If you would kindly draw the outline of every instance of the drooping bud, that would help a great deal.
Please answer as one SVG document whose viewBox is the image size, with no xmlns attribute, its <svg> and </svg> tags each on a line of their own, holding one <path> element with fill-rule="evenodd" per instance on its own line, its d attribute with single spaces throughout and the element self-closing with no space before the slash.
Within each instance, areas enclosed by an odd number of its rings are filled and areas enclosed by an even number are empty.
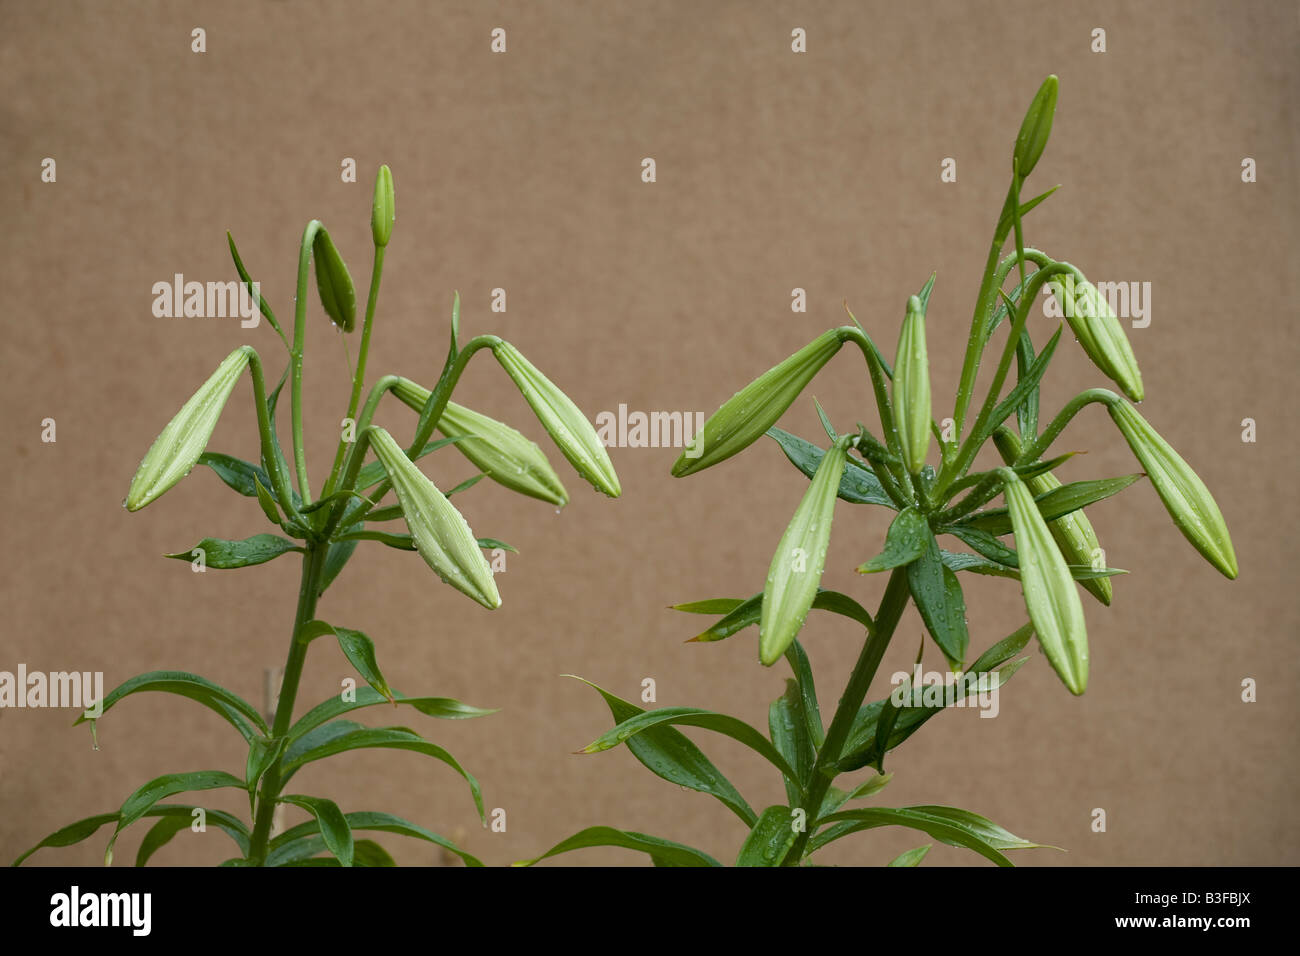
<svg viewBox="0 0 1300 956">
<path fill-rule="evenodd" d="M 1184 460 L 1129 403 L 1118 400 L 1108 404 L 1108 411 L 1144 469 L 1177 527 L 1198 552 L 1229 579 L 1237 578 L 1238 566 L 1228 529 L 1217 504 L 1203 482 Z"/>
<path fill-rule="evenodd" d="M 381 165 L 376 178 L 372 208 L 372 237 L 375 246 L 379 248 L 385 247 L 390 239 L 395 219 L 395 202 L 393 182 L 391 172 L 387 165 Z"/>
<path fill-rule="evenodd" d="M 1075 584 L 1061 552 L 1049 531 L 1028 488 L 1010 468 L 999 468 L 998 473 L 1003 482 L 1004 493 L 1015 536 L 1022 588 L 1028 613 L 1045 655 L 1070 692 L 1078 696 L 1086 690 L 1089 666 L 1085 619 Z"/>
<path fill-rule="evenodd" d="M 495 357 L 513 381 L 561 452 L 579 474 L 598 490 L 610 497 L 617 498 L 621 493 L 621 485 L 605 448 L 592 425 L 574 403 L 511 344 L 502 340 L 492 347 Z"/>
<path fill-rule="evenodd" d="M 142 461 L 131 483 L 125 503 L 127 511 L 138 511 L 162 495 L 187 475 L 203 453 L 232 390 L 249 362 L 251 347 L 243 346 L 231 352 L 206 382 L 186 403 L 159 435 Z"/>
<path fill-rule="evenodd" d="M 494 481 L 515 492 L 561 506 L 568 502 L 567 492 L 538 445 L 513 428 L 487 416 L 449 401 L 435 426 L 449 438 L 461 438 L 454 446 L 471 462 Z M 394 394 L 403 402 L 416 411 L 422 411 L 431 392 L 416 383 L 404 378 L 392 387 Z"/>
<path fill-rule="evenodd" d="M 1094 564 L 1094 555 L 1100 548 L 1099 540 L 1083 509 L 1078 509 L 1046 523 L 1067 564 L 1089 566 Z M 995 445 L 1008 465 L 1012 464 L 1020 457 L 1022 446 L 1019 438 L 1011 429 L 999 428 L 993 434 Z M 1112 587 L 1109 577 L 1084 579 L 1078 582 L 1104 605 L 1110 606 L 1112 598 Z M 1030 492 L 1035 498 L 1062 486 L 1061 481 L 1051 472 L 1024 479 Z"/>
<path fill-rule="evenodd" d="M 842 438 L 827 451 L 817 469 L 777 548 L 770 566 L 762 599 L 760 619 L 760 660 L 769 667 L 782 657 L 801 629 L 818 591 L 829 543 L 834 505 L 845 465 L 848 438 Z"/>
<path fill-rule="evenodd" d="M 906 466 L 911 474 L 918 475 L 924 465 L 931 438 L 931 397 L 925 327 L 925 311 L 918 296 L 910 296 L 901 330 L 893 375 L 893 399 L 899 437 Z"/>
<path fill-rule="evenodd" d="M 356 309 L 355 289 L 349 272 L 341 256 L 325 228 L 320 226 L 313 240 L 313 256 L 315 264 L 317 287 L 322 304 L 329 318 L 346 333 L 352 331 L 355 325 Z"/>
<path fill-rule="evenodd" d="M 465 519 L 433 483 L 410 460 L 386 430 L 376 427 L 370 431 L 372 447 L 391 479 L 417 551 L 429 566 L 441 579 L 488 609 L 497 609 L 502 604 L 491 569 Z"/>
<path fill-rule="evenodd" d="M 672 476 L 685 477 L 718 463 L 738 453 L 762 436 L 783 414 L 821 368 L 836 354 L 844 340 L 840 330 L 834 329 L 824 333 L 779 364 L 761 375 L 734 395 L 712 415 L 672 467 Z"/>
<path fill-rule="evenodd" d="M 1133 401 L 1142 401 L 1144 394 L 1140 371 L 1124 330 L 1108 301 L 1077 269 L 1047 282 L 1061 306 L 1067 321 L 1089 359 Z"/>
</svg>

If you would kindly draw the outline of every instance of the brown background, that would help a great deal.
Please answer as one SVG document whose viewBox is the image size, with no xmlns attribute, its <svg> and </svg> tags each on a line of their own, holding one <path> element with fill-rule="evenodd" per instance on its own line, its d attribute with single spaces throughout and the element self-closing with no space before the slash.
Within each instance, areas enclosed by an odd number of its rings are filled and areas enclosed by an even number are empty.
<svg viewBox="0 0 1300 956">
<path fill-rule="evenodd" d="M 1296 765 L 1295 390 L 1297 13 L 1292 3 L 705 4 L 651 0 L 640 4 L 336 3 L 3 3 L 0 45 L 0 261 L 5 262 L 1 443 L 6 461 L 0 670 L 103 670 L 110 687 L 145 669 L 186 668 L 260 701 L 263 669 L 282 663 L 296 593 L 298 559 L 201 576 L 162 556 L 208 535 L 235 538 L 266 530 L 258 509 L 202 469 L 139 516 L 120 508 L 131 474 L 162 425 L 232 347 L 251 341 L 277 373 L 283 356 L 273 333 L 227 320 L 153 318 L 151 285 L 178 272 L 200 281 L 232 278 L 226 228 L 280 316 L 291 315 L 298 235 L 310 217 L 326 222 L 362 286 L 368 271 L 370 182 L 381 161 L 394 169 L 398 212 L 370 369 L 432 380 L 443 357 L 451 291 L 462 290 L 466 332 L 495 331 L 516 343 L 593 417 L 600 409 L 707 410 L 842 316 L 843 298 L 891 352 L 907 295 L 938 269 L 928 326 L 935 395 L 949 402 L 1017 124 L 1044 74 L 1062 77 L 1055 134 L 1029 188 L 1065 187 L 1027 221 L 1028 241 L 1104 280 L 1152 282 L 1152 325 L 1131 333 L 1150 396 L 1142 410 L 1215 490 L 1235 540 L 1242 576 L 1228 583 L 1186 546 L 1145 482 L 1091 511 L 1111 564 L 1129 569 L 1109 611 L 1087 600 L 1093 668 L 1087 696 L 1071 699 L 1038 653 L 1008 688 L 995 721 L 965 710 L 939 716 L 893 757 L 884 804 L 943 803 L 975 809 L 1027 837 L 1069 848 L 1018 853 L 1022 865 L 1297 863 Z M 610 724 L 600 698 L 562 673 L 578 673 L 630 698 L 653 676 L 660 705 L 705 705 L 762 725 L 785 674 L 756 664 L 754 630 L 717 646 L 682 646 L 699 620 L 664 610 L 671 602 L 754 593 L 805 483 L 769 441 L 687 482 L 669 478 L 673 449 L 613 449 L 625 496 L 608 502 L 563 470 L 574 501 L 563 513 L 483 483 L 459 502 L 476 530 L 519 546 L 499 584 L 506 604 L 491 615 L 441 584 L 415 556 L 367 545 L 320 605 L 321 617 L 368 631 L 395 686 L 503 709 L 487 720 L 454 723 L 399 716 L 451 749 L 482 780 L 487 805 L 508 810 L 506 834 L 479 830 L 464 786 L 442 766 L 409 753 L 355 753 L 313 766 L 294 783 L 352 809 L 386 809 L 453 836 L 494 865 L 536 854 L 580 827 L 601 823 L 663 835 L 733 860 L 744 829 L 719 803 L 652 777 L 625 751 L 573 756 Z M 243 743 L 208 711 L 168 695 L 129 699 L 101 722 L 99 753 L 69 711 L 0 711 L 0 859 L 9 860 L 57 826 L 116 807 L 140 782 L 167 771 L 243 767 Z M 346 364 L 312 294 L 307 383 L 310 472 L 320 485 L 346 398 Z M 878 550 L 889 513 L 841 504 L 826 580 L 874 609 L 883 581 L 858 579 L 851 568 Z M 842 426 L 874 417 L 861 360 L 846 349 L 784 420 L 786 427 L 815 438 L 814 393 Z M 980 651 L 1024 620 L 1014 582 L 965 578 L 973 650 Z M 828 715 L 858 648 L 854 625 L 819 614 L 805 633 Z M 1059 446 L 1090 451 L 1065 469 L 1070 479 L 1136 470 L 1105 414 L 1089 409 Z M 456 397 L 548 441 L 488 358 L 473 363 Z M 691 732 L 757 808 L 785 798 L 764 762 L 723 737 Z M 878 863 L 924 840 L 909 831 L 874 831 L 837 844 L 823 862 Z M 1044 415 L 1100 377 L 1066 338 L 1044 392 Z M 256 458 L 249 388 L 241 383 L 209 447 Z M 335 694 L 348 662 L 323 643 L 310 657 L 300 701 Z M 214 829 L 173 841 L 159 863 L 215 863 L 231 851 Z M 910 611 L 881 673 L 907 667 L 922 627 Z M 108 831 L 33 862 L 95 863 Z M 472 473 L 460 456 L 436 455 L 424 467 L 443 488 Z M 597 849 L 565 858 L 571 864 L 643 864 L 640 855 Z M 401 863 L 436 862 L 429 846 L 385 837 Z M 981 863 L 974 855 L 939 845 L 930 862 Z M 413 415 L 388 407 L 380 419 L 409 436 Z M 488 52 L 494 26 L 508 29 L 508 54 Z M 508 289 L 508 313 L 488 311 L 490 289 Z M 1259 680 L 1259 703 L 1240 703 L 1242 678 Z M 340 183 L 342 158 L 357 159 L 360 183 Z M 808 30 L 808 54 L 789 52 L 794 26 Z M 958 182 L 940 183 L 941 158 L 958 159 Z M 1107 29 L 1108 53 L 1089 52 L 1092 27 Z M 793 287 L 809 291 L 808 314 L 789 310 Z M 1240 182 L 1242 157 L 1258 160 L 1258 183 Z M 644 156 L 657 159 L 658 183 L 639 181 Z M 58 160 L 56 185 L 38 179 L 45 156 Z M 192 27 L 207 29 L 207 53 L 190 52 Z M 1258 443 L 1240 441 L 1242 418 L 1258 420 Z M 57 444 L 39 441 L 44 417 L 57 419 Z M 1094 807 L 1108 811 L 1108 832 L 1089 832 Z M 137 827 L 118 851 L 127 864 L 144 829 Z M 247 811 L 229 792 L 211 804 Z"/>
</svg>

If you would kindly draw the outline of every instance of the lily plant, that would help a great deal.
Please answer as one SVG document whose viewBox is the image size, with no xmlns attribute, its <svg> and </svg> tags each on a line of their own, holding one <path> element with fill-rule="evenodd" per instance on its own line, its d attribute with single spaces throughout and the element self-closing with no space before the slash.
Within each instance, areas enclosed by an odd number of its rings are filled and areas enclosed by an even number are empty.
<svg viewBox="0 0 1300 956">
<path fill-rule="evenodd" d="M 1022 186 L 1044 152 L 1056 110 L 1058 81 L 1050 75 L 1035 95 L 1013 146 L 1011 183 L 999 215 L 975 305 L 949 427 L 934 420 L 926 338 L 927 307 L 935 276 L 907 301 L 893 366 L 860 323 L 830 329 L 742 389 L 716 411 L 671 470 L 677 478 L 693 475 L 733 457 L 767 434 L 809 482 L 771 561 L 763 589 L 753 596 L 675 604 L 677 610 L 719 618 L 691 641 L 718 642 L 757 624 L 759 661 L 769 667 L 784 659 L 792 670 L 784 694 L 770 705 L 767 735 L 732 716 L 688 706 L 644 710 L 598 686 L 616 724 L 582 751 L 593 754 L 625 743 L 639 762 L 667 781 L 714 796 L 745 826 L 735 863 L 746 866 L 809 866 L 816 851 L 857 832 L 884 826 L 903 826 L 1009 866 L 1008 851 L 1039 846 L 970 811 L 941 805 L 886 807 L 861 804 L 886 786 L 885 757 L 940 711 L 976 691 L 998 690 L 1029 658 L 1017 656 L 1033 638 L 1069 692 L 1079 696 L 1088 686 L 1089 653 L 1080 589 L 1109 606 L 1113 575 L 1084 509 L 1137 482 L 1143 473 L 1063 483 L 1052 474 L 1071 454 L 1048 455 L 1066 426 L 1089 404 L 1104 405 L 1181 533 L 1221 574 L 1235 579 L 1238 566 L 1223 516 L 1201 479 L 1132 405 L 1145 397 L 1137 363 L 1117 315 L 1077 267 L 1024 246 L 1021 220 L 1055 190 L 1022 201 Z M 875 400 L 880 432 L 861 425 L 841 435 L 817 405 L 830 447 L 822 447 L 773 426 L 846 342 L 861 351 Z M 837 500 L 894 511 L 885 539 L 857 571 L 888 578 L 874 614 L 851 596 L 820 587 Z M 1087 357 L 1120 392 L 1090 387 L 1040 428 L 1039 387 L 1062 338 L 1059 325 L 1037 352 L 1029 328 L 1030 314 L 1045 285 L 1060 301 L 1067 323 Z M 955 680 L 949 696 L 905 684 L 886 697 L 866 702 L 880 663 L 908 604 L 914 605 Z M 812 609 L 843 615 L 863 626 L 863 644 L 828 726 L 823 724 L 810 658 L 798 639 Z M 678 726 L 706 729 L 735 739 L 772 764 L 784 781 L 785 801 L 756 811 Z M 1014 579 L 1023 593 L 1027 622 L 973 658 L 962 585 L 964 572 Z M 645 852 L 656 865 L 721 865 L 704 851 L 647 834 L 596 826 L 565 840 L 538 859 L 586 847 L 617 846 Z M 978 372 L 989 353 L 997 361 L 983 401 L 974 404 Z M 976 469 L 978 454 L 992 442 L 1002 465 Z M 914 866 L 932 843 L 899 855 L 890 865 Z M 870 775 L 838 786 L 842 776 L 867 768 Z M 1014 271 L 1018 281 L 1009 293 L 1003 288 Z"/>
<path fill-rule="evenodd" d="M 452 304 L 450 346 L 432 389 L 392 374 L 377 379 L 361 404 L 385 254 L 394 225 L 394 187 L 387 165 L 377 175 L 372 210 L 373 266 L 343 429 L 328 476 L 314 497 L 303 440 L 303 378 L 309 278 L 314 263 L 319 303 L 341 333 L 354 332 L 358 308 L 352 278 L 329 233 L 318 220 L 307 224 L 299 251 L 293 337 L 289 339 L 227 236 L 236 271 L 289 354 L 283 374 L 268 394 L 260 354 L 248 344 L 235 349 L 166 426 L 145 456 L 129 487 L 124 507 L 134 513 L 157 500 L 198 465 L 208 467 L 231 489 L 255 501 L 276 531 L 240 540 L 204 538 L 193 548 L 170 555 L 205 570 L 256 566 L 290 553 L 301 554 L 301 580 L 277 704 L 270 721 L 243 697 L 196 674 L 175 670 L 152 671 L 123 682 L 77 720 L 91 725 L 125 698 L 148 690 L 182 695 L 207 707 L 231 725 L 249 746 L 243 773 L 209 770 L 165 774 L 131 792 L 118 810 L 83 819 L 51 834 L 14 862 L 20 863 L 39 848 L 73 845 L 111 824 L 106 864 L 121 833 L 138 820 L 153 819 L 134 860 L 140 866 L 179 832 L 213 825 L 229 836 L 237 852 L 225 865 L 393 865 L 392 856 L 375 840 L 355 838 L 356 831 L 387 832 L 429 841 L 479 867 L 481 861 L 443 836 L 386 812 L 343 812 L 331 799 L 286 791 L 297 771 L 328 756 L 364 747 L 413 751 L 443 762 L 466 781 L 481 822 L 485 811 L 479 783 L 449 752 L 408 727 L 367 727 L 344 716 L 379 704 L 399 705 L 434 719 L 474 718 L 495 712 L 443 697 L 405 695 L 389 684 L 380 670 L 373 641 L 360 630 L 327 623 L 317 615 L 317 603 L 365 541 L 417 553 L 442 580 L 490 611 L 502 603 L 485 550 L 515 550 L 496 539 L 477 537 L 452 499 L 486 477 L 525 496 L 563 507 L 569 495 L 541 449 L 510 426 L 450 401 L 468 361 L 483 349 L 491 352 L 575 470 L 605 496 L 620 496 L 619 479 L 593 427 L 576 406 L 511 344 L 492 334 L 460 341 L 458 293 Z M 321 637 L 333 638 L 364 682 L 297 713 L 298 686 L 309 649 Z M 206 449 L 231 393 L 246 370 L 251 380 L 261 455 L 257 464 Z M 479 472 L 444 493 L 415 463 L 442 448 L 456 448 Z M 412 437 L 404 446 L 372 421 L 378 405 L 389 392 L 419 414 Z M 177 794 L 223 788 L 247 792 L 249 820 L 224 811 L 165 801 Z M 282 452 L 276 429 L 276 407 L 286 381 L 290 384 L 292 465 Z M 275 810 L 284 804 L 307 812 L 308 820 L 273 835 Z M 408 531 L 388 530 L 400 518 Z M 397 501 L 383 503 L 390 489 Z"/>
</svg>

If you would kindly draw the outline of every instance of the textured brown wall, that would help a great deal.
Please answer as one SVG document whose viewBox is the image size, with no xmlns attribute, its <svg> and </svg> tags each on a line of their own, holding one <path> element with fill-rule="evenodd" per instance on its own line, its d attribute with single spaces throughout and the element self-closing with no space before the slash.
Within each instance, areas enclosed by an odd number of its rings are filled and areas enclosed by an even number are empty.
<svg viewBox="0 0 1300 956">
<path fill-rule="evenodd" d="M 258 511 L 203 469 L 138 516 L 119 507 L 132 473 L 159 429 L 227 351 L 247 340 L 280 368 L 275 336 L 228 320 L 154 319 L 150 286 L 179 272 L 199 281 L 233 278 L 222 231 L 230 229 L 270 302 L 290 315 L 298 234 L 309 217 L 327 222 L 361 285 L 368 268 L 370 181 L 379 162 L 392 165 L 399 204 L 370 369 L 432 379 L 442 359 L 451 290 L 463 292 L 465 329 L 512 339 L 585 409 L 712 410 L 736 388 L 842 317 L 842 298 L 891 351 L 906 297 L 938 269 L 928 326 L 936 395 L 949 402 L 1018 121 L 1045 73 L 1062 77 L 1055 135 L 1030 187 L 1065 186 L 1027 221 L 1028 241 L 1104 279 L 1152 283 L 1152 324 L 1130 333 L 1148 385 L 1144 411 L 1215 490 L 1236 542 L 1242 575 L 1228 583 L 1185 545 L 1146 483 L 1092 510 L 1111 563 L 1128 569 L 1109 612 L 1089 600 L 1093 674 L 1086 697 L 1072 699 L 1037 653 L 1004 694 L 998 719 L 942 714 L 894 756 L 884 804 L 944 803 L 976 809 L 1023 835 L 1070 849 L 1019 853 L 1023 865 L 1295 863 L 1297 608 L 1293 561 L 1297 254 L 1297 11 L 1292 3 L 647 3 L 387 4 L 373 14 L 357 3 L 3 3 L 0 43 L 0 261 L 5 262 L 0 433 L 8 477 L 0 571 L 0 669 L 104 670 L 108 685 L 161 666 L 195 671 L 257 701 L 264 669 L 282 662 L 298 582 L 295 556 L 253 570 L 199 574 L 162 556 L 210 535 L 237 538 L 266 529 Z M 453 724 L 400 715 L 460 756 L 509 819 L 505 835 L 479 830 L 464 786 L 440 765 L 408 753 L 359 753 L 316 765 L 294 783 L 353 809 L 387 809 L 453 836 L 492 864 L 534 855 L 580 827 L 602 823 L 668 836 L 732 860 L 744 832 L 722 805 L 651 776 L 623 749 L 594 757 L 571 754 L 609 726 L 600 698 L 562 673 L 578 673 L 630 698 L 654 676 L 660 704 L 714 707 L 762 725 L 785 674 L 757 666 L 754 631 L 718 646 L 682 646 L 697 621 L 664 609 L 670 602 L 754 593 L 804 484 L 769 441 L 688 482 L 669 478 L 672 449 L 613 449 L 625 496 L 610 503 L 566 476 L 575 501 L 562 513 L 483 484 L 460 501 L 476 530 L 520 547 L 500 581 L 505 607 L 489 614 L 439 583 L 416 557 L 371 545 L 321 603 L 320 616 L 370 632 L 394 685 L 503 708 L 489 719 Z M 0 860 L 71 820 L 115 808 L 138 783 L 167 771 L 243 767 L 242 741 L 210 713 L 176 697 L 131 698 L 101 723 L 98 753 L 67 710 L 0 710 Z M 312 295 L 306 412 L 314 480 L 320 483 L 345 398 L 346 365 Z M 851 569 L 879 549 L 888 513 L 841 504 L 826 580 L 875 607 L 883 581 L 858 579 Z M 813 393 L 842 424 L 874 416 L 859 357 L 845 351 L 787 416 L 785 426 L 814 437 Z M 1082 414 L 1060 447 L 1090 450 L 1065 469 L 1072 479 L 1136 470 L 1105 414 Z M 980 650 L 1024 620 L 1015 583 L 976 577 L 966 584 L 973 648 Z M 828 713 L 858 648 L 854 626 L 818 615 L 805 634 Z M 490 359 L 473 363 L 456 397 L 547 439 Z M 764 763 L 724 738 L 691 732 L 758 808 L 785 798 Z M 241 383 L 210 447 L 252 458 L 257 452 L 249 389 Z M 1043 396 L 1046 412 L 1100 378 L 1067 338 Z M 844 842 L 825 861 L 875 864 L 922 840 L 910 832 L 876 831 Z M 322 700 L 350 670 L 338 650 L 320 645 L 309 659 L 301 700 Z M 170 844 L 160 863 L 213 863 L 230 853 L 214 831 Z M 922 627 L 910 611 L 881 672 L 907 667 Z M 467 462 L 438 455 L 425 468 L 444 487 L 471 474 Z M 96 862 L 107 834 L 35 862 Z M 434 862 L 427 845 L 387 838 L 399 862 Z M 568 863 L 641 864 L 645 857 L 595 849 Z M 939 846 L 931 862 L 979 863 L 973 855 Z M 407 436 L 413 416 L 393 408 L 380 417 Z M 342 157 L 357 159 L 361 183 L 340 183 Z M 508 29 L 509 53 L 488 52 L 494 26 Z M 507 288 L 509 312 L 489 312 L 489 290 Z M 808 30 L 808 54 L 789 52 L 794 26 Z M 941 158 L 958 159 L 958 182 L 940 183 Z M 1089 52 L 1092 27 L 1107 29 L 1108 53 Z M 1242 678 L 1259 680 L 1259 702 L 1240 702 Z M 789 310 L 793 287 L 808 289 L 808 314 Z M 1107 809 L 1108 833 L 1089 832 L 1092 808 Z M 658 183 L 640 182 L 642 157 L 657 159 Z M 1244 156 L 1258 160 L 1258 183 L 1240 182 Z M 190 52 L 192 27 L 207 29 L 207 53 Z M 1258 443 L 1241 442 L 1242 418 L 1258 420 Z M 57 443 L 40 442 L 42 418 L 57 419 Z M 39 181 L 45 156 L 57 159 L 57 184 Z M 248 810 L 228 793 L 211 805 Z M 140 827 L 117 857 L 132 860 Z"/>
</svg>

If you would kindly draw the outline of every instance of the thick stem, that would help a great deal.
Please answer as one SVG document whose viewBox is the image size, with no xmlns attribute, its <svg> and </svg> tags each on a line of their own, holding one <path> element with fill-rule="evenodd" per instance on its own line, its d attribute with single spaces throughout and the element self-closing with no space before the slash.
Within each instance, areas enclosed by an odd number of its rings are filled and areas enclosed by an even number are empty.
<svg viewBox="0 0 1300 956">
<path fill-rule="evenodd" d="M 283 737 L 290 728 L 295 700 L 307 651 L 307 645 L 298 639 L 304 625 L 314 619 L 328 545 L 310 545 L 304 558 L 298 603 L 290 646 L 271 732 L 271 738 Z M 248 857 L 255 865 L 264 866 L 274 811 L 280 793 L 282 761 L 282 755 L 267 769 L 261 781 L 257 809 Z"/>
<path fill-rule="evenodd" d="M 905 568 L 896 568 L 891 574 L 874 621 L 874 626 L 864 643 L 858 660 L 839 703 L 811 773 L 811 782 L 804 803 L 807 818 L 805 830 L 799 834 L 783 861 L 783 866 L 797 866 L 801 862 L 806 844 L 816 828 L 825 797 L 837 773 L 834 766 L 842 757 L 842 749 L 909 598 L 910 593 Z"/>
</svg>

